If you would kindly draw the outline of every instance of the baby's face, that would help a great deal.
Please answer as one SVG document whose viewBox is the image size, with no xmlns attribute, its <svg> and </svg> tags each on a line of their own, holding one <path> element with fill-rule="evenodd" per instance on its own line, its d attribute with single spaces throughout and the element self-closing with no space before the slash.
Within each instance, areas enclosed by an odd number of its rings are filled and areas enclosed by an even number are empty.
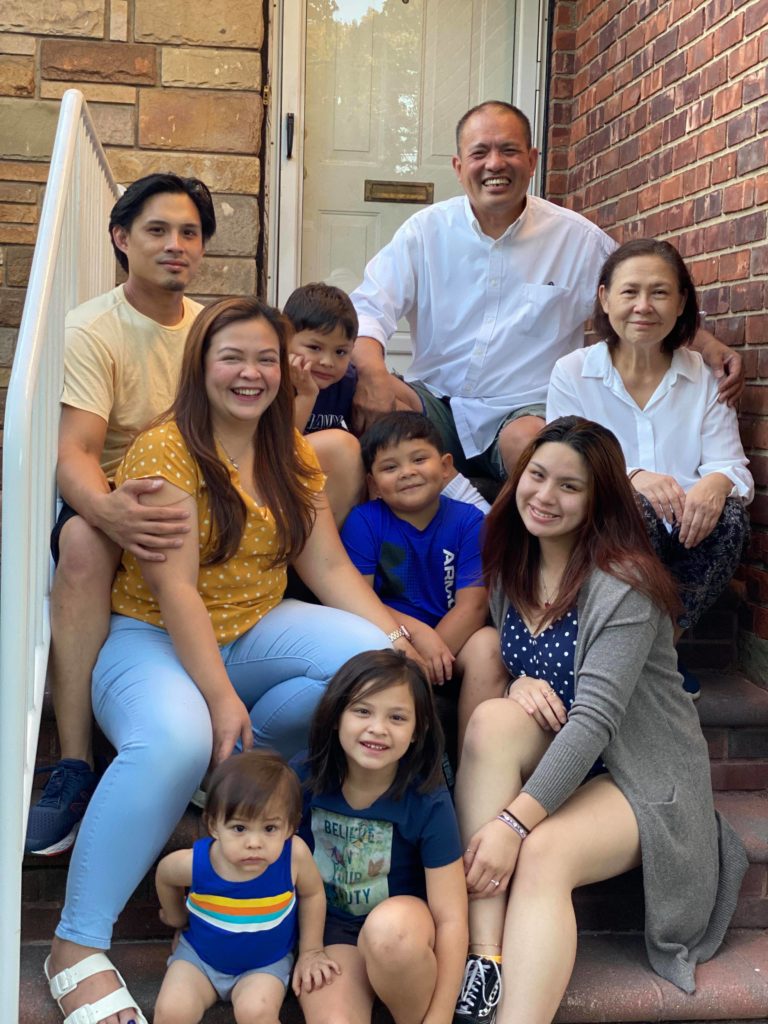
<svg viewBox="0 0 768 1024">
<path fill-rule="evenodd" d="M 230 876 L 230 880 L 243 880 L 257 877 L 280 858 L 286 839 L 292 834 L 284 817 L 277 811 L 267 807 L 264 813 L 255 818 L 244 818 L 236 815 L 229 819 L 219 818 L 209 829 L 211 836 L 219 842 L 216 856 L 225 862 L 225 877 Z"/>
<path fill-rule="evenodd" d="M 296 333 L 289 344 L 290 355 L 298 355 L 310 364 L 310 371 L 319 389 L 325 389 L 343 378 L 348 368 L 354 342 L 348 338 L 341 327 L 337 326 L 330 333 L 322 334 L 314 330 L 303 330 Z"/>
</svg>

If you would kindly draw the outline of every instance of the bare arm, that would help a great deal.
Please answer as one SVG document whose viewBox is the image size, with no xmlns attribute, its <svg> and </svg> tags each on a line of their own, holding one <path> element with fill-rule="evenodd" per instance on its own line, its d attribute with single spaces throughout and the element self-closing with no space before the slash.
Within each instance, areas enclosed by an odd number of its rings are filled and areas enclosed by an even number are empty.
<svg viewBox="0 0 768 1024">
<path fill-rule="evenodd" d="M 292 864 L 295 874 L 295 882 L 298 899 L 299 953 L 294 970 L 292 986 L 296 995 L 317 989 L 333 980 L 333 974 L 341 974 L 340 966 L 326 954 L 323 938 L 326 910 L 326 900 L 321 876 L 308 848 L 301 838 L 294 836 L 292 843 Z"/>
<path fill-rule="evenodd" d="M 310 362 L 298 354 L 294 354 L 289 356 L 291 380 L 295 390 L 294 415 L 294 426 L 300 433 L 304 433 L 318 396 L 320 390 L 311 375 Z"/>
<path fill-rule="evenodd" d="M 399 624 L 391 613 L 367 584 L 350 560 L 342 544 L 324 493 L 317 496 L 317 514 L 312 531 L 302 552 L 294 561 L 294 566 L 304 582 L 317 596 L 323 604 L 356 614 L 368 620 L 387 634 L 397 629 Z M 423 665 L 422 659 L 408 642 L 401 638 L 393 645 Z"/>
<path fill-rule="evenodd" d="M 471 635 L 484 626 L 488 617 L 488 595 L 485 587 L 465 587 L 457 591 L 454 605 L 434 628 L 455 657 Z"/>
<path fill-rule="evenodd" d="M 725 402 L 731 406 L 735 406 L 744 389 L 745 383 L 745 371 L 741 354 L 720 342 L 707 330 L 700 328 L 690 346 L 700 352 L 706 364 L 710 366 L 718 382 L 718 401 Z"/>
<path fill-rule="evenodd" d="M 100 465 L 107 427 L 106 422 L 98 415 L 63 405 L 59 430 L 57 481 L 62 496 L 90 525 L 100 530 L 119 546 L 141 559 L 162 561 L 165 557 L 164 550 L 181 546 L 181 536 L 189 531 L 187 509 L 149 506 L 140 501 L 140 496 L 158 489 L 159 483 L 154 479 L 131 480 L 112 491 Z"/>
<path fill-rule="evenodd" d="M 191 849 L 175 851 L 167 855 L 159 862 L 155 877 L 155 884 L 160 905 L 159 917 L 164 923 L 173 928 L 184 928 L 188 920 L 185 890 L 191 885 L 193 853 Z"/>
<path fill-rule="evenodd" d="M 165 562 L 145 562 L 142 567 L 145 580 L 158 601 L 165 626 L 171 638 L 178 658 L 202 694 L 209 708 L 213 730 L 213 764 L 218 763 L 230 755 L 236 741 L 240 739 L 245 749 L 253 745 L 252 729 L 247 710 L 232 686 L 221 658 L 209 615 L 197 588 L 199 567 L 198 526 L 196 504 L 191 496 L 163 480 L 159 490 L 143 496 L 142 501 L 149 503 L 183 505 L 189 512 L 191 532 L 184 537 L 181 548 L 169 550 Z"/>
<path fill-rule="evenodd" d="M 467 903 L 466 887 L 461 859 L 443 867 L 425 869 L 427 894 L 427 901 L 435 923 L 435 953 L 437 968 L 437 975 L 434 993 L 423 1024 L 445 1024 L 452 1020 L 462 980 L 468 946 Z"/>
<path fill-rule="evenodd" d="M 358 382 L 353 402 L 353 423 L 356 433 L 361 433 L 379 417 L 395 409 L 396 393 L 391 374 L 387 370 L 383 345 L 375 339 L 361 335 L 356 341 L 353 350 L 352 359 L 358 372 Z"/>
</svg>

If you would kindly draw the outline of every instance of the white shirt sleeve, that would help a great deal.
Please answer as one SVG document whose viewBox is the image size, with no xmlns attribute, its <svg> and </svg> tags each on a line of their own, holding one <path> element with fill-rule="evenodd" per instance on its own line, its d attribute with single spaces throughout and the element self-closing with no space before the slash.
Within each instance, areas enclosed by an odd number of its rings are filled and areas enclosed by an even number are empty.
<svg viewBox="0 0 768 1024">
<path fill-rule="evenodd" d="M 701 463 L 697 472 L 701 478 L 713 473 L 721 473 L 730 479 L 734 486 L 730 496 L 740 498 L 747 504 L 754 498 L 754 485 L 740 438 L 737 415 L 734 409 L 717 401 L 717 381 L 710 371 L 706 375 L 708 389 L 707 404 L 701 428 Z"/>
<path fill-rule="evenodd" d="M 371 259 L 366 268 L 363 281 L 350 297 L 358 315 L 359 323 L 358 335 L 375 338 L 386 350 L 386 343 L 395 332 L 400 318 L 411 311 L 416 302 L 418 284 L 416 266 L 420 246 L 418 233 L 410 222 L 406 222 L 395 234 L 392 240 Z"/>
</svg>

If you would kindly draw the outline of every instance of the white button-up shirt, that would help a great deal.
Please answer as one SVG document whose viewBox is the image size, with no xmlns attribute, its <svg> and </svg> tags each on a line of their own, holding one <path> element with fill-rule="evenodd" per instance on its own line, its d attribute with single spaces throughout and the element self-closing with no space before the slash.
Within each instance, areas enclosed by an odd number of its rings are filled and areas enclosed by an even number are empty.
<svg viewBox="0 0 768 1024">
<path fill-rule="evenodd" d="M 703 477 L 712 473 L 722 473 L 734 483 L 731 495 L 749 503 L 754 495 L 753 482 L 740 438 L 736 410 L 717 402 L 718 389 L 715 377 L 697 352 L 683 346 L 673 352 L 671 365 L 645 407 L 641 409 L 625 388 L 622 378 L 613 365 L 607 343 L 600 342 L 558 360 L 553 370 L 547 400 L 547 421 L 566 415 L 579 415 L 595 421 L 610 429 L 621 443 L 628 469 L 639 468 L 672 476 L 686 492 Z"/>
<path fill-rule="evenodd" d="M 404 315 L 410 326 L 414 357 L 405 379 L 422 381 L 436 396 L 451 396 L 451 407 L 466 456 L 481 454 L 491 445 L 503 419 L 514 409 L 545 401 L 550 372 L 557 358 L 584 344 L 583 324 L 592 312 L 600 268 L 616 244 L 601 230 L 581 216 L 536 197 L 528 196 L 523 214 L 496 241 L 482 233 L 466 195 L 438 203 L 413 215 L 367 266 L 363 282 L 351 295 L 360 321 L 359 334 L 377 339 L 384 347 Z"/>
</svg>

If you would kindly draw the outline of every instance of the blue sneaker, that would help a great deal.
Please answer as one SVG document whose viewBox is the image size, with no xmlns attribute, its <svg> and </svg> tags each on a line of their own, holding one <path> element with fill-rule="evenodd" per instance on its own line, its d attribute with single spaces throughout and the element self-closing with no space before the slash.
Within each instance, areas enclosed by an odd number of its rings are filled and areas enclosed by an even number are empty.
<svg viewBox="0 0 768 1024">
<path fill-rule="evenodd" d="M 681 674 L 683 678 L 683 689 L 690 696 L 693 701 L 697 701 L 701 695 L 701 686 L 698 677 L 683 665 L 683 664 L 678 658 L 678 670 Z"/>
<path fill-rule="evenodd" d="M 74 843 L 80 822 L 97 784 L 98 776 L 85 761 L 74 759 L 62 759 L 55 764 L 38 768 L 34 774 L 46 773 L 50 775 L 40 800 L 30 809 L 24 852 L 45 856 L 54 856 L 67 851 Z"/>
</svg>

